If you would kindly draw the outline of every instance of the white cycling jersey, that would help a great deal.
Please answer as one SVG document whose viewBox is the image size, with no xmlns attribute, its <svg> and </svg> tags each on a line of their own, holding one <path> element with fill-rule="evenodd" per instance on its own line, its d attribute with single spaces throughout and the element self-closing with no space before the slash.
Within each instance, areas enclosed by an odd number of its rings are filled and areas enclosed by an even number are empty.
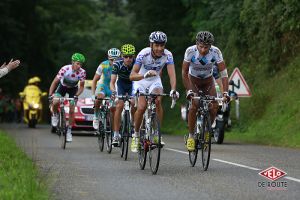
<svg viewBox="0 0 300 200">
<path fill-rule="evenodd" d="M 85 70 L 81 68 L 77 71 L 73 71 L 72 69 L 72 65 L 64 65 L 59 71 L 57 75 L 57 77 L 60 81 L 60 83 L 64 86 L 69 87 L 67 88 L 77 87 L 77 85 L 79 81 L 81 82 L 85 81 L 86 77 L 86 72 Z"/>
<path fill-rule="evenodd" d="M 137 56 L 135 63 L 136 64 L 140 66 L 140 69 L 139 74 L 140 74 L 144 75 L 147 71 L 151 70 L 155 70 L 157 72 L 157 76 L 159 76 L 160 72 L 163 68 L 166 65 L 170 64 L 174 64 L 173 56 L 171 52 L 169 50 L 165 49 L 164 52 L 160 58 L 154 59 L 152 56 L 150 47 L 147 47 L 140 51 L 138 55 Z M 156 76 L 149 78 L 148 78 L 144 80 L 151 81 L 157 78 Z"/>
<path fill-rule="evenodd" d="M 184 61 L 191 63 L 190 64 L 189 69 L 189 74 L 194 77 L 203 79 L 212 76 L 213 72 L 213 67 L 217 62 L 217 64 L 223 61 L 223 57 L 221 51 L 216 47 L 212 45 L 208 53 L 204 56 L 201 55 L 198 50 L 196 45 L 194 45 L 187 48 L 184 57 Z"/>
</svg>

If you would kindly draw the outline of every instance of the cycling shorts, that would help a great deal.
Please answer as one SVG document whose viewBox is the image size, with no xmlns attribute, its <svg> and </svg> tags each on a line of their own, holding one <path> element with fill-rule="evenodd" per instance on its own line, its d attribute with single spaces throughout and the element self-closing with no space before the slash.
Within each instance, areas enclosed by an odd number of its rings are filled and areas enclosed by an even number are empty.
<svg viewBox="0 0 300 200">
<path fill-rule="evenodd" d="M 101 83 L 97 83 L 97 85 L 95 93 L 96 95 L 100 94 L 104 94 L 106 98 L 107 97 L 110 97 L 111 95 L 111 91 L 108 85 Z"/>
<path fill-rule="evenodd" d="M 149 93 L 151 93 L 154 89 L 159 88 L 163 90 L 163 88 L 161 80 L 159 76 L 158 75 L 155 79 L 151 79 L 149 82 L 147 79 L 143 79 L 139 81 L 134 81 L 133 84 L 133 94 L 135 94 L 138 89 L 140 93 L 144 93 L 146 92 L 146 88 L 149 88 Z"/>
</svg>

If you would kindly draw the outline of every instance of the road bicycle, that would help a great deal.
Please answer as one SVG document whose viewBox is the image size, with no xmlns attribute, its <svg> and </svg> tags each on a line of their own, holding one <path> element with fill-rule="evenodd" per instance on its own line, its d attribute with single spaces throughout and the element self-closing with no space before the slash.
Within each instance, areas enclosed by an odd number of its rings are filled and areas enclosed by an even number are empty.
<svg viewBox="0 0 300 200">
<path fill-rule="evenodd" d="M 112 149 L 112 125 L 111 120 L 112 122 L 110 110 L 111 104 L 110 106 L 111 99 L 109 98 L 98 98 L 96 99 L 102 102 L 100 107 L 99 114 L 99 119 L 98 117 L 99 122 L 99 126 L 97 130 L 96 129 L 96 133 L 98 140 L 99 149 L 102 153 L 104 149 L 104 145 L 106 142 L 106 151 L 109 153 L 111 153 Z"/>
<path fill-rule="evenodd" d="M 218 98 L 214 96 L 204 95 L 203 91 L 199 91 L 199 96 L 192 97 L 190 101 L 190 105 L 194 99 L 195 100 L 198 101 L 199 105 L 196 115 L 196 121 L 194 133 L 195 143 L 195 150 L 193 151 L 189 151 L 189 160 L 192 167 L 194 167 L 196 163 L 198 154 L 198 150 L 201 150 L 202 162 L 202 166 L 205 172 L 208 168 L 210 160 L 211 146 L 211 138 L 213 134 L 213 131 L 211 126 L 211 122 L 209 110 L 210 105 L 212 105 L 212 101 L 219 101 L 217 102 L 223 101 L 223 98 Z M 187 135 L 186 137 L 185 135 L 185 143 L 186 141 Z"/>
<path fill-rule="evenodd" d="M 121 117 L 121 127 L 120 132 L 121 136 L 119 144 L 120 150 L 120 156 L 124 158 L 124 160 L 127 160 L 128 156 L 129 140 L 130 136 L 131 137 L 133 129 L 131 121 L 130 108 L 131 110 L 131 101 L 132 97 L 128 95 L 119 95 L 115 97 L 118 98 L 120 100 L 124 101 L 124 106 Z"/>
<path fill-rule="evenodd" d="M 67 138 L 67 131 L 66 120 L 65 107 L 64 107 L 67 102 L 65 101 L 68 101 L 70 105 L 71 100 L 72 101 L 74 101 L 74 98 L 59 97 L 54 97 L 53 100 L 57 100 L 59 101 L 58 116 L 58 124 L 56 128 L 56 132 L 60 138 L 61 140 L 61 148 L 64 149 L 66 148 Z"/>
<path fill-rule="evenodd" d="M 149 94 L 147 90 L 145 94 L 137 92 L 137 96 L 145 96 L 147 104 L 146 110 L 144 114 L 140 130 L 140 143 L 138 146 L 138 158 L 140 169 L 144 170 L 146 163 L 148 153 L 148 156 L 150 167 L 152 174 L 156 174 L 158 170 L 159 166 L 161 150 L 162 146 L 161 142 L 161 138 L 160 123 L 156 111 L 156 106 L 155 101 L 157 97 L 162 96 L 170 96 L 167 94 Z M 175 106 L 176 101 L 175 98 L 172 98 L 172 102 L 171 109 Z"/>
</svg>

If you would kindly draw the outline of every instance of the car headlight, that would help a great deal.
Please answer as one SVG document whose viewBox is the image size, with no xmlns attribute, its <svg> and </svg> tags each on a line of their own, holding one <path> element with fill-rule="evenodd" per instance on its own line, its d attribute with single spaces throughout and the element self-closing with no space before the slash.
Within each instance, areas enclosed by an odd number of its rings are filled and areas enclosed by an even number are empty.
<svg viewBox="0 0 300 200">
<path fill-rule="evenodd" d="M 70 110 L 70 107 L 66 107 L 65 105 L 64 110 L 65 108 L 65 113 L 67 113 L 68 114 Z M 75 107 L 74 112 L 75 113 L 79 112 L 78 111 L 78 107 Z"/>
<path fill-rule="evenodd" d="M 39 104 L 34 103 L 33 105 L 32 103 L 32 107 L 35 109 L 38 109 L 39 108 Z"/>
<path fill-rule="evenodd" d="M 70 108 L 65 106 L 64 109 L 66 114 L 67 113 L 68 115 Z"/>
</svg>

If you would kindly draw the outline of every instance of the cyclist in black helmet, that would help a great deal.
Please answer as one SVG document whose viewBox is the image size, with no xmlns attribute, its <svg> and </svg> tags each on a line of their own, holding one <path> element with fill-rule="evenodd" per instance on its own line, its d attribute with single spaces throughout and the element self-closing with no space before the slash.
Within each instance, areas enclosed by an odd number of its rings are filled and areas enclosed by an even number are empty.
<svg viewBox="0 0 300 200">
<path fill-rule="evenodd" d="M 186 98 L 189 99 L 193 96 L 197 94 L 199 90 L 203 91 L 206 95 L 216 96 L 216 91 L 214 81 L 213 73 L 213 69 L 214 65 L 217 65 L 219 70 L 222 81 L 223 89 L 223 96 L 227 98 L 228 96 L 228 76 L 226 67 L 221 51 L 217 47 L 212 45 L 214 41 L 214 37 L 213 34 L 207 31 L 199 31 L 196 36 L 196 45 L 191 46 L 186 49 L 182 66 L 182 75 L 183 83 L 187 91 Z M 186 146 L 189 151 L 193 151 L 195 148 L 195 141 L 193 137 L 194 130 L 196 119 L 196 114 L 198 106 L 196 101 L 194 101 L 189 110 L 188 119 L 189 135 Z M 213 102 L 213 107 L 210 111 L 211 119 L 213 123 L 217 112 L 217 103 Z"/>
</svg>

